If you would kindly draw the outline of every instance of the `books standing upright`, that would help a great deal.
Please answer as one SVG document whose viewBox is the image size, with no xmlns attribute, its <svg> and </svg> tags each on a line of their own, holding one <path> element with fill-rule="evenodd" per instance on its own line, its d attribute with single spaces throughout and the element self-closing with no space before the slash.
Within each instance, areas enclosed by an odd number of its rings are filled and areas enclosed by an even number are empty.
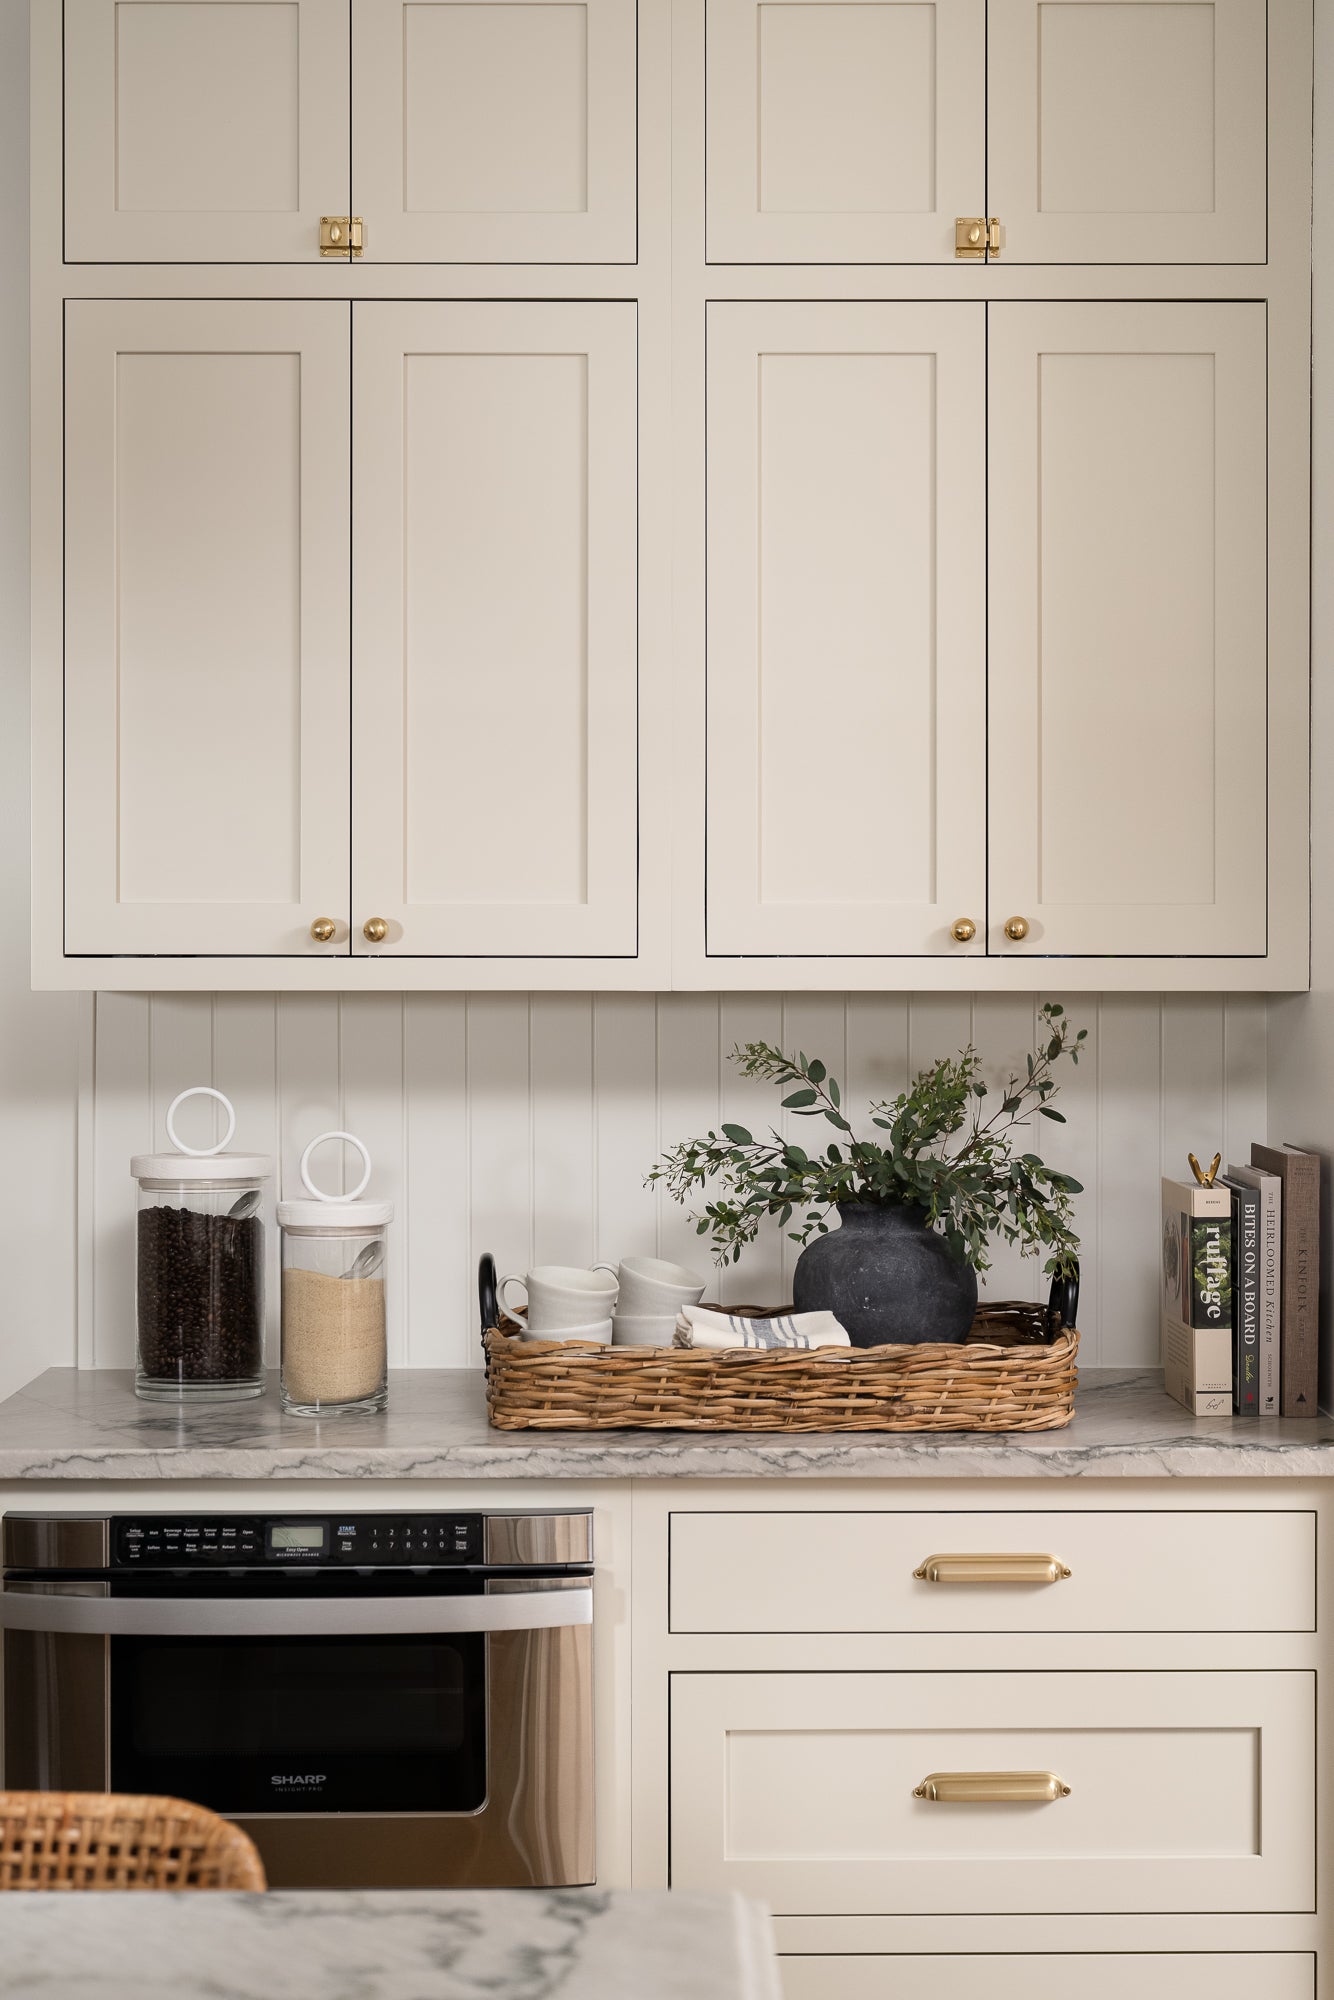
<svg viewBox="0 0 1334 2000">
<path fill-rule="evenodd" d="M 1286 1417 L 1318 1415 L 1318 1313 L 1320 1270 L 1320 1159 L 1317 1154 L 1285 1144 L 1275 1148 L 1257 1143 L 1251 1146 L 1251 1166 L 1277 1175 L 1282 1183 L 1281 1323 L 1281 1414 Z"/>
<path fill-rule="evenodd" d="M 1231 1276 L 1232 1193 L 1227 1187 L 1164 1180 L 1162 1184 L 1162 1343 L 1165 1389 L 1196 1416 L 1232 1414 L 1233 1362 Z"/>
</svg>

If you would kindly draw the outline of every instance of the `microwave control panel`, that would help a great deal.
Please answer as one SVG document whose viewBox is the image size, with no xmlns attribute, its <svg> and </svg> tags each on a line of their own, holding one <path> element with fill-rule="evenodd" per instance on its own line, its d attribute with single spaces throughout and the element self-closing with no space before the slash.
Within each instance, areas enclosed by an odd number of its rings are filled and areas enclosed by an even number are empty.
<svg viewBox="0 0 1334 2000">
<path fill-rule="evenodd" d="M 371 1514 L 332 1516 L 147 1515 L 115 1518 L 112 1525 L 114 1566 L 218 1567 L 253 1567 L 270 1563 L 285 1565 L 407 1566 L 477 1564 L 483 1561 L 483 1516 L 430 1514 L 396 1515 Z"/>
</svg>

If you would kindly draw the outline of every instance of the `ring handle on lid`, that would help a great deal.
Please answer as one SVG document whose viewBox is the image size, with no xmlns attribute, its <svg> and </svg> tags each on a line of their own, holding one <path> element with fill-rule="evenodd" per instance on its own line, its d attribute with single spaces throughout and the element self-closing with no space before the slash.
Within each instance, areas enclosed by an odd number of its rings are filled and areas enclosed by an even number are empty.
<svg viewBox="0 0 1334 2000">
<path fill-rule="evenodd" d="M 182 1091 L 176 1096 L 167 1110 L 165 1122 L 167 1137 L 178 1152 L 195 1157 L 206 1157 L 218 1154 L 225 1149 L 235 1131 L 236 1121 L 235 1109 L 224 1093 L 208 1086 L 195 1086 Z M 197 1095 L 209 1096 L 219 1102 L 226 1108 L 228 1123 L 222 1138 L 211 1146 L 199 1147 L 188 1145 L 178 1137 L 174 1124 L 174 1116 L 179 1106 L 187 1099 Z"/>
<path fill-rule="evenodd" d="M 368 1185 L 372 1169 L 371 1157 L 365 1144 L 352 1133 L 345 1131 L 327 1131 L 312 1139 L 303 1152 L 300 1164 L 300 1173 L 303 1184 L 313 1198 L 325 1202 L 343 1202 L 357 1199 Z M 341 1140 L 352 1146 L 361 1156 L 364 1166 L 362 1177 L 355 1187 L 346 1194 L 325 1191 L 314 1185 L 309 1172 L 309 1161 L 316 1148 L 330 1140 Z"/>
</svg>

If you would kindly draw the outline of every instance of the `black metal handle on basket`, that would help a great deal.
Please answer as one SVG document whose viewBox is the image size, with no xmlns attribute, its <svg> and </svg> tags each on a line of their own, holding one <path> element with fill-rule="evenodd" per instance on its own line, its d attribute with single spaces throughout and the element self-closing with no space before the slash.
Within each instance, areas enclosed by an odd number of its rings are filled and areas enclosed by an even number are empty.
<svg viewBox="0 0 1334 2000">
<path fill-rule="evenodd" d="M 1072 1276 L 1057 1275 L 1053 1277 L 1049 1297 L 1048 1314 L 1051 1333 L 1053 1337 L 1064 1327 L 1073 1329 L 1077 1324 L 1077 1316 L 1080 1288 L 1080 1269 L 1076 1260 Z"/>
<path fill-rule="evenodd" d="M 492 1253 L 483 1253 L 480 1259 L 478 1281 L 481 1330 L 483 1341 L 487 1332 L 497 1325 L 500 1315 L 496 1265 Z"/>
</svg>

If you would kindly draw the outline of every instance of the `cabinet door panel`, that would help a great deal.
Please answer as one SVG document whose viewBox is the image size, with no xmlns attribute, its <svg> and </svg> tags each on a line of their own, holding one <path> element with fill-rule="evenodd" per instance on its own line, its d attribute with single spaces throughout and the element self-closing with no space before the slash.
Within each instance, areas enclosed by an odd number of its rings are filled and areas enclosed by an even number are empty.
<svg viewBox="0 0 1334 2000">
<path fill-rule="evenodd" d="M 1264 304 L 994 305 L 990 310 L 990 873 L 993 950 L 1039 955 L 1262 955 L 1266 948 L 1266 344 Z M 1000 927 L 1011 914 L 1028 919 L 1028 937 L 1011 944 Z"/>
<path fill-rule="evenodd" d="M 707 122 L 708 256 L 713 262 L 952 262 L 955 215 L 979 213 L 984 200 L 984 6 L 975 0 L 707 0 Z"/>
<path fill-rule="evenodd" d="M 728 1890 L 760 1898 L 778 1915 L 1307 1911 L 1314 1892 L 1314 1675 L 1297 1671 L 1097 1673 L 677 1673 L 671 1687 L 671 1886 Z M 928 1774 L 1051 1772 L 1070 1789 L 1051 1803 L 931 1802 L 914 1794 Z"/>
<path fill-rule="evenodd" d="M 308 937 L 311 918 L 345 914 L 347 896 L 349 306 L 332 303 L 71 301 L 66 312 L 66 949 L 73 954 L 330 954 Z"/>
<path fill-rule="evenodd" d="M 382 915 L 391 927 L 380 952 L 422 956 L 633 956 L 636 949 L 636 309 L 629 302 L 366 304 L 355 307 L 355 572 L 354 889 L 356 949 L 366 914 Z"/>
<path fill-rule="evenodd" d="M 779 1960 L 784 2000 L 903 2000 L 1047 2000 L 1067 2000 L 1076 1992 L 1082 2000 L 1123 2000 L 1130 1991 L 1140 2000 L 1181 2000 L 1182 1994 L 1208 1994 L 1211 2000 L 1248 2000 L 1259 1991 L 1269 2000 L 1315 2000 L 1315 1956 L 1310 1952 L 1137 1952 L 1126 1953 L 989 1953 L 874 1955 L 786 1955 Z"/>
<path fill-rule="evenodd" d="M 636 255 L 636 0 L 354 0 L 353 205 L 366 221 L 366 256 L 378 260 L 469 262 L 634 262 Z"/>
<path fill-rule="evenodd" d="M 988 205 L 1006 229 L 1002 260 L 1053 263 L 1263 263 L 1266 255 L 1266 0 L 988 0 Z"/>
<path fill-rule="evenodd" d="M 65 0 L 65 151 L 66 257 L 73 262 L 211 262 L 318 261 L 319 215 L 344 211 L 349 193 L 348 104 L 349 26 L 346 0 Z"/>
<path fill-rule="evenodd" d="M 725 304 L 710 307 L 708 337 L 708 948 L 711 954 L 876 955 L 982 950 L 984 874 L 984 310 L 979 304 Z M 963 914 L 979 923 L 975 947 L 952 944 L 948 925 Z"/>
</svg>

